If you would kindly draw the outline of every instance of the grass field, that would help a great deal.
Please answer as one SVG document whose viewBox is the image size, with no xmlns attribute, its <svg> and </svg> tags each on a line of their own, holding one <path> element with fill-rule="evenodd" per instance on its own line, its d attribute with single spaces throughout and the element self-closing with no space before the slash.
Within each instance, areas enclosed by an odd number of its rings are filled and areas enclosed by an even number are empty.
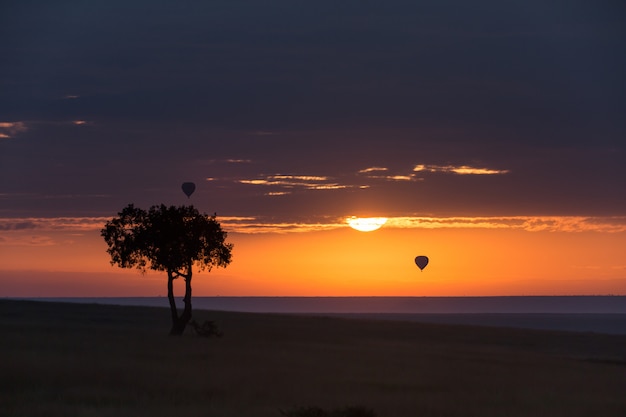
<svg viewBox="0 0 626 417">
<path fill-rule="evenodd" d="M 469 417 L 542 416 L 549 417 L 626 416 L 626 335 L 606 335 L 320 317 L 197 311 L 194 318 L 215 320 L 225 336 L 221 338 L 197 338 L 190 330 L 181 337 L 170 337 L 168 309 L 0 300 L 0 416 L 80 417 L 85 416 L 136 417 L 145 416 L 212 417 L 280 417 L 281 411 L 313 406 L 330 410 L 354 405 L 373 410 L 378 417 Z"/>
</svg>

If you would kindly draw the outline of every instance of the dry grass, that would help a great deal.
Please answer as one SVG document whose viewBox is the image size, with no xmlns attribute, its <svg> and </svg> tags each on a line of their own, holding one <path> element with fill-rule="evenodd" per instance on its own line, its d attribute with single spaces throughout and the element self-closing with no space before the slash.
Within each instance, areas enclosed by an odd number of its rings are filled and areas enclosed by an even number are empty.
<svg viewBox="0 0 626 417">
<path fill-rule="evenodd" d="M 280 410 L 296 410 L 311 407 L 333 410 L 351 407 L 373 410 L 378 417 L 478 416 L 482 417 L 523 416 L 569 417 L 626 415 L 626 336 L 502 329 L 416 323 L 282 315 L 215 312 L 195 312 L 196 320 L 213 319 L 225 334 L 223 338 L 200 338 L 189 332 L 181 337 L 168 337 L 169 315 L 167 309 L 29 302 L 0 300 L 0 415 L 38 417 L 92 416 L 280 417 Z"/>
</svg>

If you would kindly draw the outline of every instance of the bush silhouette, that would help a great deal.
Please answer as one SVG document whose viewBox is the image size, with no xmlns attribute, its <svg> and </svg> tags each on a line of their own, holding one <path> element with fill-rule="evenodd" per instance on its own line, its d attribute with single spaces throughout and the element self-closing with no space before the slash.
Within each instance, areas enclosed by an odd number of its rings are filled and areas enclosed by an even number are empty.
<svg viewBox="0 0 626 417">
<path fill-rule="evenodd" d="M 334 410 L 328 411 L 316 406 L 308 406 L 304 407 L 298 407 L 288 411 L 280 410 L 282 416 L 287 417 L 377 417 L 373 410 L 359 406 L 354 406 L 336 409 Z"/>
</svg>

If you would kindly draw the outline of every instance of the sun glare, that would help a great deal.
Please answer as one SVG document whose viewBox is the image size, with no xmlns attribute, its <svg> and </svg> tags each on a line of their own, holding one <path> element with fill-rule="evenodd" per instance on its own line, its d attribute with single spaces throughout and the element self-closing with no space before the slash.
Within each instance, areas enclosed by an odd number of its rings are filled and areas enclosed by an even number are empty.
<svg viewBox="0 0 626 417">
<path fill-rule="evenodd" d="M 383 217 L 361 218 L 353 216 L 346 219 L 349 226 L 354 229 L 363 232 L 368 232 L 377 230 L 385 224 L 388 219 Z"/>
</svg>

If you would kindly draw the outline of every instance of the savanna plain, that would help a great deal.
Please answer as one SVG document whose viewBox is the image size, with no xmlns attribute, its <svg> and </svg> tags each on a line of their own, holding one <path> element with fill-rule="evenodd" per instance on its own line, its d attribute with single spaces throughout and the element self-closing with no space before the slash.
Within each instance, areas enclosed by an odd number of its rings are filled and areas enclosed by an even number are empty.
<svg viewBox="0 0 626 417">
<path fill-rule="evenodd" d="M 362 409 L 378 417 L 462 417 L 544 416 L 549 417 L 626 416 L 626 335 L 612 335 L 435 324 L 367 319 L 298 315 L 195 311 L 196 321 L 213 320 L 221 330 L 223 337 L 198 337 L 190 328 L 181 337 L 169 336 L 169 310 L 160 308 L 0 300 L 0 416 L 23 417 L 145 417 L 278 417 L 282 415 L 304 415 L 304 410 Z"/>
</svg>

